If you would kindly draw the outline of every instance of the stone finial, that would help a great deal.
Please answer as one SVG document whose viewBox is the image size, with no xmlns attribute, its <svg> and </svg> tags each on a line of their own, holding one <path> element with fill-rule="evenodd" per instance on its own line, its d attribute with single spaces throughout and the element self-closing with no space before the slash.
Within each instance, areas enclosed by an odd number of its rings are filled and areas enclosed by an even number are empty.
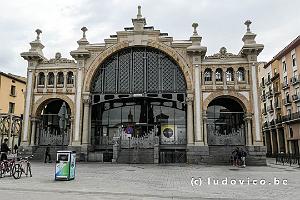
<svg viewBox="0 0 300 200">
<path fill-rule="evenodd" d="M 83 33 L 83 38 L 86 38 L 86 31 L 89 30 L 85 27 L 82 27 L 81 30 Z"/>
<path fill-rule="evenodd" d="M 250 32 L 250 26 L 252 22 L 250 20 L 247 20 L 247 22 L 246 20 L 244 24 L 247 26 L 247 32 Z"/>
<path fill-rule="evenodd" d="M 198 23 L 193 23 L 192 26 L 194 28 L 193 35 L 198 35 L 197 31 Z"/>
<path fill-rule="evenodd" d="M 55 59 L 57 60 L 61 59 L 61 53 L 59 52 L 58 51 L 55 55 Z"/>
<path fill-rule="evenodd" d="M 226 47 L 221 47 L 219 52 L 221 55 L 225 55 L 227 52 L 227 51 Z"/>
<path fill-rule="evenodd" d="M 141 6 L 139 4 L 138 9 L 137 17 L 138 19 L 142 18 L 141 10 Z"/>
<path fill-rule="evenodd" d="M 43 32 L 39 29 L 35 29 L 37 30 L 35 31 L 37 34 L 37 38 L 35 39 L 39 40 L 40 38 L 40 34 Z"/>
</svg>

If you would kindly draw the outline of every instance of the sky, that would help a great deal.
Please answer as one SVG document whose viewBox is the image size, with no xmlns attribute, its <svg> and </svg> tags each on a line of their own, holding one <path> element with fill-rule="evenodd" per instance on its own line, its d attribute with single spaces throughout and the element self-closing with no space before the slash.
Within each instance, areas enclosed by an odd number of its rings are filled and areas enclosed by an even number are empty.
<svg viewBox="0 0 300 200">
<path fill-rule="evenodd" d="M 136 17 L 138 4 L 142 6 L 142 14 L 146 19 L 148 25 L 167 33 L 176 40 L 186 40 L 192 35 L 193 29 L 191 25 L 195 22 L 199 23 L 198 32 L 202 37 L 202 45 L 207 47 L 207 56 L 218 52 L 221 47 L 225 46 L 230 53 L 238 54 L 243 44 L 241 39 L 246 31 L 244 23 L 248 19 L 252 21 L 251 31 L 257 34 L 256 41 L 266 46 L 257 61 L 268 61 L 300 34 L 300 0 L 294 0 L 179 0 L 12 0 L 6 1 L 2 0 L 0 10 L 0 71 L 26 76 L 27 63 L 19 54 L 29 50 L 29 43 L 36 38 L 35 29 L 42 29 L 41 40 L 44 46 L 44 56 L 49 59 L 55 57 L 55 52 L 60 52 L 62 56 L 71 59 L 70 52 L 78 47 L 76 41 L 82 37 L 81 27 L 88 27 L 87 38 L 90 43 L 103 43 L 105 39 L 126 27 L 132 26 L 131 19 Z"/>
</svg>

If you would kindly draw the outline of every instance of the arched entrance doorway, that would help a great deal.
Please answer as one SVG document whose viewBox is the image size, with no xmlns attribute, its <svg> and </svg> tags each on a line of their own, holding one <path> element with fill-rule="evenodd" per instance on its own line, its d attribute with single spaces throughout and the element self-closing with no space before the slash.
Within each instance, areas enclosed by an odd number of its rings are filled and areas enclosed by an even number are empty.
<svg viewBox="0 0 300 200">
<path fill-rule="evenodd" d="M 244 120 L 245 114 L 244 110 L 240 103 L 235 98 L 227 97 L 217 97 L 209 103 L 207 111 L 207 140 L 209 147 L 210 155 L 212 158 L 212 163 L 219 164 L 227 164 L 230 162 L 230 158 L 235 147 L 239 147 L 245 149 L 246 140 L 245 133 L 245 124 Z"/>
<path fill-rule="evenodd" d="M 183 74 L 179 67 L 173 59 L 161 51 L 150 47 L 135 47 L 133 48 L 125 48 L 115 53 L 105 60 L 98 69 L 93 78 L 91 89 L 92 99 L 91 134 L 91 143 L 95 150 L 104 151 L 112 151 L 113 147 L 113 138 L 117 136 L 121 138 L 121 148 L 128 149 L 152 149 L 155 142 L 155 138 L 159 138 L 160 152 L 161 160 L 165 160 L 166 155 L 170 152 L 172 159 L 167 159 L 168 162 L 179 161 L 173 158 L 176 152 L 183 152 L 182 156 L 178 156 L 185 162 L 186 158 L 185 150 L 186 146 L 186 82 Z M 129 155 L 127 159 L 131 159 Z"/>
<path fill-rule="evenodd" d="M 48 145 L 55 146 L 59 146 L 63 145 L 65 146 L 69 144 L 69 136 L 71 133 L 71 127 L 70 120 L 67 120 L 67 131 L 66 131 L 63 136 L 63 132 L 60 128 L 59 123 L 59 118 L 58 114 L 63 104 L 64 103 L 65 103 L 67 110 L 68 115 L 68 119 L 70 119 L 71 113 L 70 107 L 66 101 L 59 99 L 50 99 L 45 102 L 41 104 L 39 110 L 41 111 L 37 115 L 38 122 L 37 125 L 36 143 L 40 146 Z"/>
<path fill-rule="evenodd" d="M 218 97 L 209 103 L 207 111 L 207 119 L 208 145 L 213 145 L 234 146 L 245 145 L 245 127 L 244 116 L 245 114 L 243 109 L 239 102 L 238 102 L 232 98 L 224 97 Z"/>
</svg>

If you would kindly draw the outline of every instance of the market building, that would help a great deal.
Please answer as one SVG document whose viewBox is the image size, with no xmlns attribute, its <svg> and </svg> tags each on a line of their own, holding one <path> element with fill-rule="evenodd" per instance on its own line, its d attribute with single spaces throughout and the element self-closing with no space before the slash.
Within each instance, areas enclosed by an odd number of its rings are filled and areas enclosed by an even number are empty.
<svg viewBox="0 0 300 200">
<path fill-rule="evenodd" d="M 247 28 L 242 40 L 244 44 L 238 54 L 229 53 L 224 46 L 214 55 L 206 55 L 207 48 L 201 45 L 202 38 L 197 31 L 198 23 L 193 23 L 193 35 L 188 40 L 177 40 L 151 26 L 146 26 L 146 20 L 142 15 L 139 6 L 137 17 L 132 19 L 133 27 L 126 27 L 100 44 L 90 44 L 87 38 L 87 27 L 82 28 L 82 38 L 77 41 L 78 49 L 70 52 L 73 60 L 62 58 L 60 52 L 50 59 L 45 58 L 42 51 L 44 47 L 40 39 L 41 30 L 37 30 L 37 39 L 30 43 L 32 49 L 20 55 L 28 62 L 28 79 L 22 141 L 22 147 L 37 154 L 47 145 L 58 146 L 63 145 L 69 149 L 75 149 L 83 160 L 94 161 L 109 161 L 123 163 L 178 163 L 182 162 L 193 163 L 228 163 L 233 149 L 238 146 L 248 150 L 248 164 L 266 165 L 260 117 L 260 104 L 258 88 L 258 68 L 257 57 L 264 46 L 255 42 L 256 35 L 250 31 L 250 20 L 244 22 Z M 63 102 L 67 105 L 68 117 L 67 132 L 60 131 L 58 113 Z"/>
</svg>

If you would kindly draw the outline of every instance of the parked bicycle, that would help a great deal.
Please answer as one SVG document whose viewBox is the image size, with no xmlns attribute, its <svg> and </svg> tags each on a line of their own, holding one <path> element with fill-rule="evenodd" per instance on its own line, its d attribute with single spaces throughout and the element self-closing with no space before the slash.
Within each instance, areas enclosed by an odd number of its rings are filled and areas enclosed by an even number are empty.
<svg viewBox="0 0 300 200">
<path fill-rule="evenodd" d="M 13 159 L 1 161 L 0 164 L 0 178 L 4 177 L 7 174 L 9 174 L 9 176 L 12 176 L 12 170 L 15 163 L 15 158 L 11 158 Z"/>
<path fill-rule="evenodd" d="M 13 166 L 12 172 L 12 176 L 16 179 L 22 178 L 21 177 L 23 173 L 27 176 L 30 175 L 30 177 L 32 177 L 31 168 L 31 164 L 29 160 L 29 159 L 33 157 L 33 155 L 26 157 L 21 157 L 17 160 Z"/>
</svg>

